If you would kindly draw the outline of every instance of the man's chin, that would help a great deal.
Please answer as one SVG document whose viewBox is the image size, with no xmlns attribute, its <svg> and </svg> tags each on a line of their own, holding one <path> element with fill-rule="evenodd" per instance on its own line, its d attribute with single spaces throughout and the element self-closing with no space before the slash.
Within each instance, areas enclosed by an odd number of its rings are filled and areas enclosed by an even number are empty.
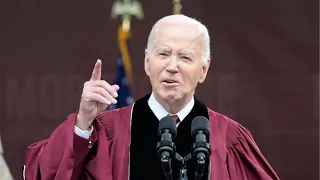
<svg viewBox="0 0 320 180">
<path fill-rule="evenodd" d="M 181 94 L 176 92 L 162 92 L 164 93 L 160 93 L 160 98 L 161 98 L 166 101 L 174 103 L 175 102 L 181 100 Z"/>
</svg>

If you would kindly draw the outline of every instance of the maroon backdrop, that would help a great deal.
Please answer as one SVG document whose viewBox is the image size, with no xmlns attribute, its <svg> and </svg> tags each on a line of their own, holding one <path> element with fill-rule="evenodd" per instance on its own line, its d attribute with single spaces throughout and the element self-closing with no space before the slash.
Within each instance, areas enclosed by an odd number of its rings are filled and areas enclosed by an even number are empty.
<svg viewBox="0 0 320 180">
<path fill-rule="evenodd" d="M 212 43 L 212 62 L 207 81 L 197 89 L 197 97 L 211 108 L 232 118 L 244 125 L 251 131 L 263 153 L 281 178 L 289 180 L 307 180 L 318 179 L 319 142 L 318 137 L 319 100 L 318 91 L 318 1 L 314 0 L 307 1 L 291 0 L 258 0 L 238 1 L 182 0 L 184 14 L 197 18 L 207 26 L 210 32 Z M 5 158 L 15 178 L 20 180 L 26 147 L 30 144 L 49 137 L 51 133 L 65 118 L 69 114 L 77 110 L 83 83 L 89 78 L 96 59 L 100 57 L 103 61 L 103 78 L 111 83 L 115 75 L 116 61 L 118 53 L 117 46 L 117 30 L 120 20 L 110 20 L 110 12 L 113 1 L 107 0 L 90 1 L 86 0 L 70 1 L 21 1 L 3 1 L 0 5 L 0 76 L 1 80 L 0 97 L 0 132 L 3 142 Z M 145 19 L 132 21 L 133 36 L 130 49 L 133 65 L 134 81 L 133 94 L 136 99 L 150 92 L 150 86 L 143 68 L 143 54 L 149 32 L 153 23 L 158 19 L 171 13 L 171 0 L 141 0 L 144 9 Z"/>
</svg>

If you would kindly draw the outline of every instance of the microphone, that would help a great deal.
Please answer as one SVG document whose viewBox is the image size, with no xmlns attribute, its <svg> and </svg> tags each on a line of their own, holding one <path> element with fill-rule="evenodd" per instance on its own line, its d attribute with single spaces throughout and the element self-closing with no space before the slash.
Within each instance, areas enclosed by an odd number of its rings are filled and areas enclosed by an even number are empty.
<svg viewBox="0 0 320 180">
<path fill-rule="evenodd" d="M 168 180 L 173 180 L 172 174 L 171 163 L 170 161 L 172 157 L 174 157 L 176 149 L 175 145 L 172 141 L 176 136 L 177 135 L 176 126 L 176 121 L 171 118 L 170 116 L 166 116 L 160 120 L 158 127 L 158 135 L 162 137 L 161 138 L 160 142 L 158 142 L 156 147 L 157 153 L 161 161 L 162 166 L 164 173 Z"/>
<path fill-rule="evenodd" d="M 191 126 L 191 134 L 194 141 L 195 142 L 192 147 L 192 156 L 196 158 L 197 162 L 196 168 L 195 171 L 195 178 L 196 180 L 200 180 L 202 177 L 206 160 L 210 155 L 211 154 L 211 150 L 209 142 L 210 132 L 210 127 L 209 120 L 205 117 L 201 116 L 197 116 L 197 117 L 193 119 Z"/>
</svg>

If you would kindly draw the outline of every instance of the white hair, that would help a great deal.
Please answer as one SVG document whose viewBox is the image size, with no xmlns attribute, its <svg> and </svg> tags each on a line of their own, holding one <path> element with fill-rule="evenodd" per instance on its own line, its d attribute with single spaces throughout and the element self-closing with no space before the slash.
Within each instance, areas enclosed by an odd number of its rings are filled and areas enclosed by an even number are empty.
<svg viewBox="0 0 320 180">
<path fill-rule="evenodd" d="M 162 18 L 156 22 L 153 26 L 148 38 L 147 46 L 147 50 L 151 50 L 153 46 L 154 37 L 155 35 L 155 31 L 158 24 L 165 22 L 169 22 L 176 23 L 176 22 L 180 23 L 184 21 L 185 22 L 191 23 L 197 26 L 197 27 L 202 35 L 203 33 L 204 38 L 203 53 L 202 52 L 203 57 L 202 58 L 204 65 L 207 65 L 208 63 L 208 59 L 212 58 L 211 57 L 210 46 L 210 39 L 209 34 L 207 29 L 202 23 L 195 19 L 181 14 L 176 14 L 178 15 L 169 15 Z"/>
</svg>

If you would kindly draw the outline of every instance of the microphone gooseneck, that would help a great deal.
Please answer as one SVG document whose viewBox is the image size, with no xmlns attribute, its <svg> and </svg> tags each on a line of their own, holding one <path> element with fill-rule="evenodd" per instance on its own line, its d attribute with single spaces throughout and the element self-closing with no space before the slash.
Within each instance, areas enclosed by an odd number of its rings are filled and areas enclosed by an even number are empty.
<svg viewBox="0 0 320 180">
<path fill-rule="evenodd" d="M 172 173 L 171 164 L 171 160 L 175 155 L 176 148 L 175 145 L 172 140 L 175 138 L 177 133 L 176 128 L 176 123 L 171 117 L 167 116 L 160 120 L 158 127 L 158 134 L 161 138 L 160 142 L 158 142 L 156 147 L 157 153 L 160 159 L 164 173 L 168 180 L 173 180 Z"/>
<path fill-rule="evenodd" d="M 201 116 L 197 116 L 199 117 L 194 118 L 191 125 L 191 133 L 193 140 L 194 138 L 194 143 L 192 147 L 192 156 L 196 158 L 197 166 L 196 164 L 195 175 L 195 180 L 199 180 L 202 178 L 206 160 L 210 155 L 211 153 L 211 148 L 209 143 L 210 131 L 210 127 L 209 120 L 205 117 Z"/>
</svg>

